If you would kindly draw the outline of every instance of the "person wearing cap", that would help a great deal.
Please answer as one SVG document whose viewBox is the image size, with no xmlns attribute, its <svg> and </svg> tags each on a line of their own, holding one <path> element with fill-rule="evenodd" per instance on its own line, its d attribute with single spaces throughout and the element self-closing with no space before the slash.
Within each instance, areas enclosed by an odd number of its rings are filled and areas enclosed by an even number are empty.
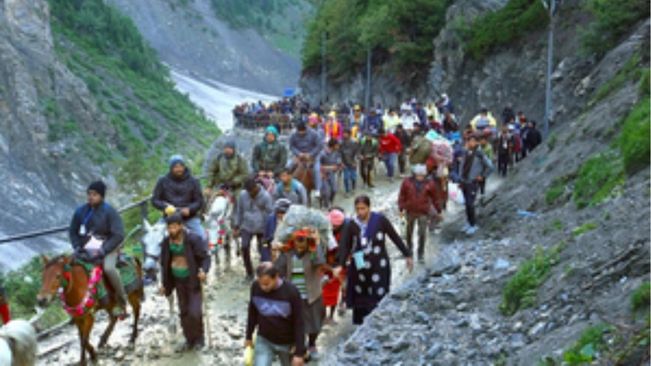
<svg viewBox="0 0 651 366">
<path fill-rule="evenodd" d="M 291 135 L 289 143 L 291 152 L 293 156 L 289 166 L 293 172 L 300 161 L 309 161 L 314 163 L 313 176 L 316 193 L 320 195 L 320 190 L 321 186 L 320 181 L 320 162 L 318 158 L 324 146 L 324 141 L 316 130 L 307 127 L 304 122 L 299 122 L 296 127 L 296 131 Z"/>
<path fill-rule="evenodd" d="M 248 279 L 253 279 L 253 268 L 251 259 L 250 248 L 254 236 L 257 241 L 258 251 L 262 252 L 263 237 L 265 230 L 266 219 L 273 211 L 273 202 L 270 194 L 259 185 L 252 177 L 244 182 L 244 189 L 240 193 L 233 217 L 233 237 L 241 236 L 241 248 L 244 264 Z"/>
<path fill-rule="evenodd" d="M 261 262 L 271 262 L 275 257 L 276 248 L 274 248 L 273 241 L 275 236 L 275 232 L 278 225 L 282 220 L 292 204 L 290 200 L 283 198 L 275 200 L 273 212 L 266 218 L 262 249 L 261 250 Z"/>
<path fill-rule="evenodd" d="M 255 146 L 253 150 L 251 165 L 252 165 L 253 171 L 259 175 L 269 175 L 273 174 L 276 178 L 285 167 L 287 163 L 287 151 L 286 147 L 278 142 L 278 131 L 274 126 L 270 126 L 265 129 L 265 135 L 263 141 Z"/>
<path fill-rule="evenodd" d="M 206 239 L 204 230 L 201 224 L 199 213 L 204 203 L 201 186 L 199 181 L 193 177 L 183 158 L 179 155 L 175 155 L 170 158 L 169 165 L 169 173 L 159 179 L 154 189 L 152 197 L 152 205 L 159 210 L 163 212 L 166 217 L 178 211 L 184 220 L 186 228 L 201 237 Z"/>
<path fill-rule="evenodd" d="M 472 235 L 478 230 L 475 209 L 475 202 L 479 186 L 479 182 L 485 180 L 492 171 L 493 167 L 492 163 L 479 147 L 477 134 L 468 134 L 465 151 L 462 156 L 458 167 L 460 171 L 457 173 L 459 177 L 459 184 L 464 195 L 467 223 L 462 230 L 468 235 Z"/>
<path fill-rule="evenodd" d="M 399 193 L 398 200 L 398 205 L 401 216 L 407 216 L 406 238 L 409 249 L 413 252 L 413 235 L 415 226 L 418 225 L 418 246 L 417 255 L 420 262 L 424 260 L 425 245 L 427 237 L 427 231 L 429 218 L 430 208 L 434 207 L 439 215 L 442 211 L 438 201 L 438 195 L 437 188 L 432 180 L 426 179 L 427 175 L 427 169 L 425 165 L 421 164 L 412 166 L 413 176 L 405 179 L 402 183 Z"/>
<path fill-rule="evenodd" d="M 178 301 L 179 314 L 184 336 L 186 341 L 180 350 L 201 349 L 204 345 L 204 327 L 203 322 L 201 285 L 205 280 L 210 268 L 210 258 L 206 241 L 199 236 L 185 229 L 183 217 L 178 212 L 166 218 L 168 236 L 161 241 L 161 254 L 160 259 L 162 275 L 162 285 L 159 292 L 168 297 L 175 290 Z"/>
<path fill-rule="evenodd" d="M 104 272 L 115 292 L 118 305 L 114 310 L 114 315 L 123 319 L 126 315 L 127 296 L 117 269 L 119 250 L 125 237 L 123 222 L 119 214 L 112 206 L 105 202 L 105 198 L 107 187 L 103 181 L 94 181 L 87 189 L 87 203 L 77 208 L 74 213 L 69 228 L 69 238 L 77 257 L 93 261 L 102 259 Z M 94 238 L 102 242 L 101 247 L 91 251 L 84 247 Z"/>
<path fill-rule="evenodd" d="M 208 168 L 208 177 L 209 185 L 205 195 L 210 195 L 213 190 L 219 189 L 224 187 L 232 190 L 237 198 L 237 193 L 242 187 L 242 185 L 249 175 L 249 171 L 247 161 L 237 152 L 235 142 L 231 140 L 225 143 L 222 151 L 211 163 Z"/>
<path fill-rule="evenodd" d="M 449 97 L 446 93 L 441 94 L 441 98 L 437 103 L 438 108 L 440 113 L 443 114 L 447 111 L 447 112 L 454 113 L 454 108 L 452 103 Z"/>
</svg>

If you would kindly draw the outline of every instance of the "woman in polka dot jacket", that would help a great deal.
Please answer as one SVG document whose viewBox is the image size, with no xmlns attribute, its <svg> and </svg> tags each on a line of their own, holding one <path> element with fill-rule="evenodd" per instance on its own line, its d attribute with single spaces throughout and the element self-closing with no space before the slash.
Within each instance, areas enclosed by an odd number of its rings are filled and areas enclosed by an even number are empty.
<svg viewBox="0 0 651 366">
<path fill-rule="evenodd" d="M 348 258 L 352 258 L 348 267 L 346 303 L 348 307 L 353 309 L 353 324 L 361 324 L 366 316 L 371 313 L 380 301 L 390 291 L 391 269 L 385 242 L 387 235 L 407 259 L 407 266 L 410 272 L 413 268 L 412 254 L 396 231 L 391 223 L 384 215 L 370 210 L 370 200 L 368 196 L 362 195 L 355 198 L 355 206 L 356 216 L 353 220 L 355 223 L 342 239 L 338 259 L 339 267 L 334 271 L 337 277 Z"/>
</svg>

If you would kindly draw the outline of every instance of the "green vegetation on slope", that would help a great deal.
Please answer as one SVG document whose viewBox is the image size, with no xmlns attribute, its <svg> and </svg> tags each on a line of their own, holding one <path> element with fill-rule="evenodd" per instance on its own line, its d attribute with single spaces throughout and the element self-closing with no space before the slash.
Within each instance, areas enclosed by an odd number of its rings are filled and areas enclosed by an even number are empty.
<svg viewBox="0 0 651 366">
<path fill-rule="evenodd" d="M 636 22 L 649 16 L 650 4 L 648 0 L 587 0 L 585 3 L 586 9 L 593 14 L 594 20 L 585 31 L 583 35 L 583 44 L 587 51 L 603 54 L 610 49 L 615 46 L 620 37 L 626 34 Z"/>
<path fill-rule="evenodd" d="M 387 61 L 392 70 L 408 77 L 414 77 L 426 73 L 433 56 L 433 40 L 445 23 L 445 13 L 451 0 L 332 0 L 324 2 L 318 10 L 316 17 L 308 26 L 308 31 L 302 52 L 303 69 L 308 72 L 318 70 L 321 63 L 321 50 L 322 34 L 326 32 L 326 59 L 330 78 L 337 80 L 348 76 L 357 71 L 365 64 L 367 48 L 374 50 L 374 63 L 382 63 Z M 407 74 L 405 70 L 410 70 L 411 74 Z"/>
<path fill-rule="evenodd" d="M 305 32 L 304 27 L 305 17 L 313 10 L 308 1 L 284 0 L 211 0 L 211 5 L 216 16 L 234 28 L 253 28 L 270 41 L 276 47 L 295 56 L 299 56 L 302 40 Z"/>
<path fill-rule="evenodd" d="M 584 330 L 579 339 L 575 343 L 575 344 L 563 353 L 563 361 L 569 365 L 579 365 L 588 364 L 596 358 L 598 352 L 604 350 L 607 346 L 604 336 L 607 333 L 613 331 L 612 327 L 602 324 L 594 326 L 590 327 Z"/>
<path fill-rule="evenodd" d="M 496 11 L 488 13 L 478 18 L 468 27 L 463 27 L 464 31 L 464 37 L 466 41 L 466 50 L 471 58 L 477 60 L 481 60 L 491 52 L 500 47 L 507 46 L 520 39 L 533 31 L 544 28 L 548 23 L 549 17 L 540 0 L 509 0 L 507 4 L 502 8 Z"/>
<path fill-rule="evenodd" d="M 550 270 L 559 261 L 559 256 L 563 249 L 563 245 L 559 244 L 547 250 L 537 247 L 533 257 L 521 263 L 517 271 L 507 283 L 503 291 L 503 298 L 500 307 L 500 311 L 505 315 L 512 315 L 522 308 L 533 306 L 536 301 L 538 287 L 543 284 L 549 275 Z"/>
</svg>

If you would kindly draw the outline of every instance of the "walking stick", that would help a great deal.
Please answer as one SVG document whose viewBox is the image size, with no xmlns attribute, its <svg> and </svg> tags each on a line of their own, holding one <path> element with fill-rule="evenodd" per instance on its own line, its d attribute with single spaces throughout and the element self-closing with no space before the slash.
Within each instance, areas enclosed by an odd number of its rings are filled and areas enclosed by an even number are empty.
<svg viewBox="0 0 651 366">
<path fill-rule="evenodd" d="M 202 282 L 200 288 L 201 286 L 201 292 L 202 304 L 203 312 L 205 320 L 205 331 L 207 335 L 208 348 L 212 348 L 212 336 L 210 324 L 210 315 L 209 317 L 208 307 L 206 303 L 205 289 L 205 284 L 206 283 Z"/>
</svg>

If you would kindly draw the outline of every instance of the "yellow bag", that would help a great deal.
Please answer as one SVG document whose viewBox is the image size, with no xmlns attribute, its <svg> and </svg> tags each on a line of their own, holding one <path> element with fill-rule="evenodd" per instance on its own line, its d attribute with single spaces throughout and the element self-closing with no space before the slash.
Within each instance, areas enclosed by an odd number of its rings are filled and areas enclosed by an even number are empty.
<svg viewBox="0 0 651 366">
<path fill-rule="evenodd" d="M 246 347 L 244 353 L 244 365 L 247 366 L 253 366 L 254 356 L 254 351 L 253 347 Z"/>
</svg>

